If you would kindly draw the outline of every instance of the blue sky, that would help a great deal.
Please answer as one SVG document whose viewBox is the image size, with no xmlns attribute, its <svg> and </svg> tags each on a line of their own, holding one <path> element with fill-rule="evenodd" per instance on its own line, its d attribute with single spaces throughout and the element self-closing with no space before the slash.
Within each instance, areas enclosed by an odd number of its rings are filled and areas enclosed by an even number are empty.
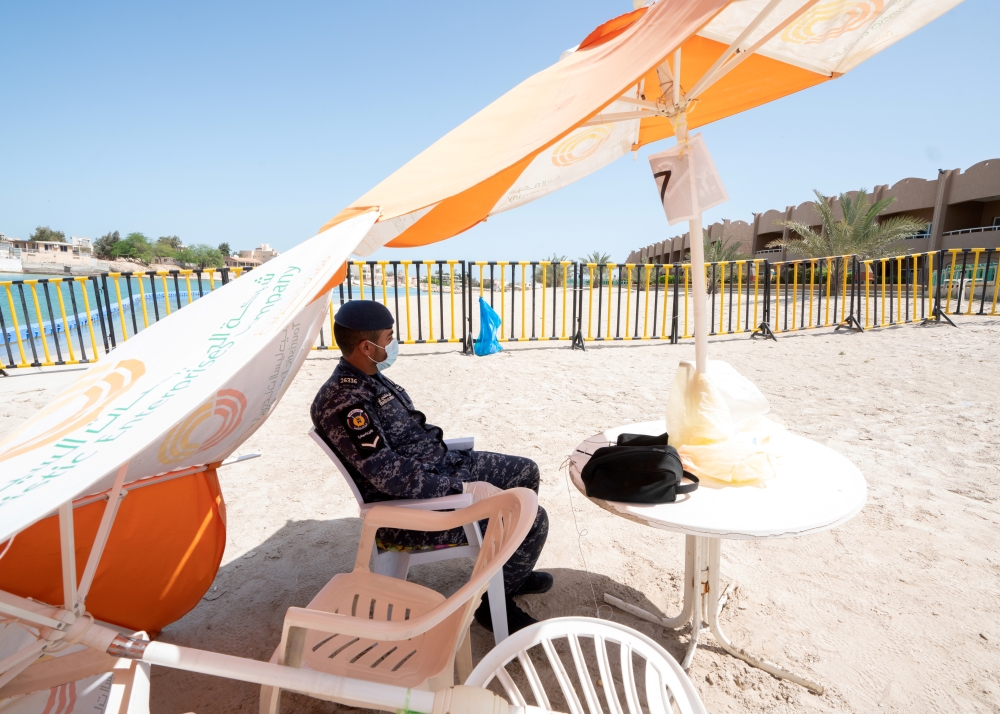
<svg viewBox="0 0 1000 714">
<path fill-rule="evenodd" d="M 282 251 L 313 235 L 321 224 L 446 132 L 531 74 L 550 64 L 598 24 L 631 8 L 629 0 L 462 3 L 439 2 L 156 3 L 2 3 L 0 11 L 4 56 L 0 66 L 0 232 L 25 238 L 37 224 L 93 238 L 111 230 L 180 236 L 185 243 L 229 243 L 236 248 L 268 242 Z M 812 188 L 834 192 L 896 181 L 907 176 L 932 178 L 939 168 L 964 168 L 983 159 L 1000 157 L 1000 55 L 995 51 L 1000 5 L 996 0 L 967 0 L 945 16 L 837 80 L 702 129 L 732 199 L 706 216 L 750 220 L 752 212 L 810 200 Z M 500 216 L 446 243 L 417 250 L 382 250 L 386 258 L 535 259 L 556 253 L 575 257 L 599 248 L 621 261 L 631 249 L 674 235 L 663 217 L 644 155 L 670 147 L 668 139 L 553 195 Z"/>
</svg>

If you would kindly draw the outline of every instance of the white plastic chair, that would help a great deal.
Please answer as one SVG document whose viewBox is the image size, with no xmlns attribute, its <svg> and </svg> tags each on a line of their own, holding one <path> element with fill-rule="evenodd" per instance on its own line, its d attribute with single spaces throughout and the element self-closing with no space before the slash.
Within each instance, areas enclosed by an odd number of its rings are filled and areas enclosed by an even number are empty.
<svg viewBox="0 0 1000 714">
<path fill-rule="evenodd" d="M 479 555 L 482 534 L 477 523 L 464 525 L 468 545 L 424 551 L 381 551 L 373 544 L 373 572 L 404 580 L 412 566 L 460 558 L 476 559 Z M 369 503 L 364 501 L 356 484 L 348 469 L 319 433 L 313 427 L 308 433 L 332 462 L 351 490 L 359 506 L 359 516 L 363 518 L 371 508 L 377 505 L 411 508 L 433 511 L 440 511 L 464 508 L 472 504 L 471 494 L 460 494 L 428 499 L 402 499 Z M 490 582 L 488 590 L 491 616 L 495 643 L 498 644 L 508 637 L 507 619 L 503 575 L 501 570 Z M 470 450 L 474 448 L 474 436 L 444 440 L 450 450 Z"/>
<path fill-rule="evenodd" d="M 487 654 L 469 676 L 464 684 L 485 688 L 496 679 L 514 706 L 537 706 L 550 711 L 564 711 L 575 714 L 643 714 L 642 703 L 644 699 L 650 714 L 707 714 L 692 683 L 675 659 L 653 640 L 625 626 L 612 622 L 582 617 L 564 617 L 543 621 L 517 632 Z M 527 683 L 533 702 L 527 700 L 514 678 Z M 644 661 L 644 667 L 636 668 L 635 657 Z M 551 701 L 558 693 L 562 701 Z M 541 651 L 528 652 L 537 646 Z"/>
<path fill-rule="evenodd" d="M 273 663 L 372 682 L 433 691 L 454 685 L 456 667 L 460 678 L 466 678 L 472 670 L 470 627 L 474 611 L 491 581 L 528 535 L 537 514 L 537 495 L 528 488 L 512 488 L 460 510 L 434 512 L 376 505 L 365 515 L 354 571 L 338 574 L 303 608 L 291 607 L 286 611 L 280 644 L 271 659 Z M 370 572 L 370 550 L 381 527 L 421 531 L 441 531 L 486 519 L 490 522 L 469 581 L 448 598 L 424 586 Z M 260 714 L 278 714 L 281 689 L 264 685 L 261 690 Z"/>
</svg>

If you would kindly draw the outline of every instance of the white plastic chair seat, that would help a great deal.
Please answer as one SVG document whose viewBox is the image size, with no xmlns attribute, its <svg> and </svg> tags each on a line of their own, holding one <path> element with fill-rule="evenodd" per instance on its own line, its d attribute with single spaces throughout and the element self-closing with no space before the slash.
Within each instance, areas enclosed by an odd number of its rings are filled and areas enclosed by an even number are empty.
<svg viewBox="0 0 1000 714">
<path fill-rule="evenodd" d="M 303 649 L 302 666 L 309 669 L 381 683 L 415 686 L 436 675 L 450 663 L 450 651 L 442 647 L 428 649 L 426 639 L 441 641 L 441 633 L 437 631 L 432 639 L 425 632 L 403 641 L 385 641 L 348 635 L 331 634 L 309 630 L 306 635 Z M 437 592 L 413 583 L 367 572 L 362 578 L 353 573 L 336 575 L 310 602 L 306 609 L 348 615 L 358 618 L 379 621 L 401 621 L 421 616 L 445 601 L 445 597 Z M 451 631 L 461 626 L 461 611 L 451 616 L 454 621 Z"/>
<path fill-rule="evenodd" d="M 465 684 L 485 688 L 495 679 L 505 692 L 511 704 L 579 714 L 644 714 L 640 703 L 645 700 L 650 714 L 706 714 L 705 709 L 692 683 L 680 666 L 660 645 L 638 632 L 617 623 L 582 617 L 564 617 L 544 621 L 513 634 L 486 655 L 466 680 Z M 527 683 L 527 691 L 522 691 L 514 679 Z M 638 669 L 635 665 L 636 656 L 644 661 Z"/>
</svg>

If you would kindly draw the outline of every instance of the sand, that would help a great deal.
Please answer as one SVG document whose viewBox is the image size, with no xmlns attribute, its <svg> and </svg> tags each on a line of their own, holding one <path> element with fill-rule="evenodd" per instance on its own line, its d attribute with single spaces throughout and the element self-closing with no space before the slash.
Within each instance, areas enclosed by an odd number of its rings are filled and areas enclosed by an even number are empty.
<svg viewBox="0 0 1000 714">
<path fill-rule="evenodd" d="M 769 396 L 773 412 L 793 430 L 827 445 L 856 462 L 869 480 L 869 503 L 855 519 L 832 531 L 789 540 L 726 542 L 723 552 L 723 581 L 739 583 L 720 619 L 733 641 L 828 685 L 822 697 L 772 677 L 722 652 L 707 631 L 689 672 L 710 712 L 1000 711 L 1000 554 L 998 548 L 1000 469 L 995 452 L 1000 436 L 1000 319 L 962 317 L 959 328 L 907 326 L 863 334 L 797 333 L 766 343 L 742 336 L 712 339 L 711 356 L 734 364 Z M 660 418 L 678 359 L 693 359 L 693 344 L 644 343 L 591 345 L 586 352 L 570 351 L 564 343 L 511 345 L 501 356 L 465 358 L 450 345 L 405 346 L 391 374 L 447 436 L 475 435 L 478 448 L 530 456 L 542 467 L 541 501 L 553 526 L 539 565 L 556 575 L 552 593 L 520 599 L 534 616 L 594 615 L 602 593 L 609 592 L 647 609 L 674 615 L 679 605 L 684 538 L 616 518 L 568 488 L 563 461 L 580 439 L 613 425 Z M 305 365 L 272 418 L 239 452 L 260 452 L 263 457 L 219 472 L 228 506 L 229 539 L 217 580 L 199 606 L 160 635 L 167 641 L 266 660 L 277 644 L 285 607 L 304 604 L 333 575 L 351 568 L 361 527 L 352 494 L 307 436 L 311 398 L 336 364 L 337 352 L 317 352 Z M 251 685 L 157 668 L 152 679 L 152 712 L 256 712 L 257 690 Z M 6 433 L 46 402 L 74 372 L 38 376 L 23 372 L 0 382 L 0 434 Z M 452 563 L 415 568 L 410 578 L 449 594 L 467 577 L 470 566 Z M 683 654 L 689 633 L 664 629 L 603 606 L 600 612 L 651 636 L 677 657 Z M 327 712 L 342 707 L 288 695 L 284 711 Z M 475 660 L 493 643 L 490 635 L 474 624 Z"/>
</svg>

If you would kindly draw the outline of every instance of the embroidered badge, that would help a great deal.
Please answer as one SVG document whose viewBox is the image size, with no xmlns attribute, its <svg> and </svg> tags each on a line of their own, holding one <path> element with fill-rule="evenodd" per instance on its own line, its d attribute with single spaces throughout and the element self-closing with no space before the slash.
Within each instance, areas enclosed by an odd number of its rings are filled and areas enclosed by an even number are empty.
<svg viewBox="0 0 1000 714">
<path fill-rule="evenodd" d="M 355 431 L 361 431 L 368 427 L 370 420 L 362 408 L 354 408 L 347 413 L 347 426 Z"/>
<path fill-rule="evenodd" d="M 339 382 L 341 384 L 346 384 L 357 385 L 358 381 L 356 377 L 348 376 L 341 376 Z"/>
<path fill-rule="evenodd" d="M 380 407 L 384 406 L 396 398 L 393 394 L 389 393 L 385 393 L 378 398 L 377 402 Z"/>
<path fill-rule="evenodd" d="M 385 442 L 382 436 L 374 425 L 364 406 L 357 404 L 348 407 L 338 412 L 338 416 L 344 426 L 348 436 L 360 455 L 365 457 L 385 447 Z"/>
</svg>

